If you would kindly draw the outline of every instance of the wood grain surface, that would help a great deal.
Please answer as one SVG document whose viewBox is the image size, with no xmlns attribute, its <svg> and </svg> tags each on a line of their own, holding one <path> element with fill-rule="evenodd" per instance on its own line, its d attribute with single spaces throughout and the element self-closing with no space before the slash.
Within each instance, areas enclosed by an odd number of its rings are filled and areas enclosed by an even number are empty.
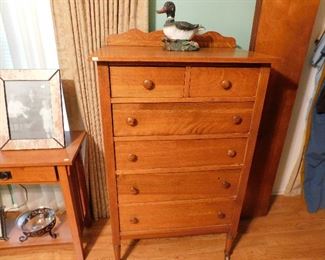
<svg viewBox="0 0 325 260">
<path fill-rule="evenodd" d="M 177 167 L 186 167 L 208 165 L 238 165 L 242 163 L 245 154 L 246 142 L 247 142 L 246 138 L 232 138 L 227 139 L 180 140 L 164 141 L 135 141 L 115 142 L 115 146 L 116 166 L 117 170 L 149 169 Z M 134 161 L 129 161 L 129 155 L 135 155 L 137 159 Z M 232 157 L 228 155 L 228 151 L 234 151 L 236 154 Z"/>
<path fill-rule="evenodd" d="M 141 41 L 138 46 L 126 44 L 135 34 L 135 39 L 149 39 L 158 33 L 141 34 L 132 31 L 121 36 L 121 42 L 114 36 L 115 44 L 100 49 L 93 55 L 93 60 L 98 62 L 105 149 L 107 163 L 108 189 L 111 193 L 110 205 L 112 209 L 113 233 L 113 243 L 115 259 L 120 260 L 120 239 L 132 238 L 136 239 L 165 236 L 201 234 L 216 232 L 228 232 L 225 253 L 229 256 L 236 233 L 259 124 L 272 57 L 228 48 L 203 48 L 198 52 L 169 52 Z M 238 172 L 229 182 L 223 184 L 223 175 L 218 175 L 225 170 Z M 145 193 L 158 195 L 143 196 Z M 232 191 L 223 193 L 224 189 Z"/>
<path fill-rule="evenodd" d="M 159 230 L 164 229 L 167 231 L 174 228 L 186 228 L 190 230 L 193 227 L 200 227 L 218 225 L 229 224 L 232 218 L 233 204 L 232 200 L 197 200 L 193 201 L 179 201 L 159 203 L 128 204 L 120 204 L 119 206 L 121 225 L 121 233 L 126 233 L 129 231 L 138 231 L 138 233 L 148 230 Z M 135 218 L 139 222 L 132 223 Z"/>
<path fill-rule="evenodd" d="M 173 102 L 182 103 L 195 103 L 202 102 L 206 103 L 217 102 L 253 102 L 255 101 L 255 97 L 238 97 L 230 96 L 232 97 L 227 96 L 223 97 L 197 97 L 191 98 L 191 97 L 169 98 L 144 98 L 138 99 L 140 98 L 112 98 L 111 101 L 112 104 L 119 104 L 134 103 L 138 104 L 147 103 L 169 103 Z"/>
<path fill-rule="evenodd" d="M 323 260 L 325 253 L 324 241 L 325 227 L 325 211 L 320 211 L 314 214 L 308 214 L 302 197 L 281 197 L 272 198 L 271 208 L 268 216 L 242 220 L 239 229 L 240 238 L 231 257 L 232 260 L 265 260 L 276 259 Z M 154 260 L 176 259 L 199 260 L 223 259 L 225 234 L 213 234 L 208 235 L 136 240 L 122 240 L 122 255 L 124 259 L 137 260 L 149 259 Z M 87 242 L 87 259 L 91 260 L 106 259 L 114 259 L 114 254 L 112 244 L 112 232 L 109 220 L 103 219 L 93 224 L 91 228 L 87 230 L 84 237 Z M 20 247 L 19 249 L 1 250 L 0 260 L 8 260 L 60 259 L 69 260 L 75 260 L 75 255 L 71 244 L 55 246 L 42 246 L 35 249 Z M 44 236 L 40 240 L 45 241 Z M 0 241 L 0 243 L 7 243 L 4 241 Z"/>
<path fill-rule="evenodd" d="M 250 127 L 253 102 L 245 102 L 241 103 L 187 103 L 147 104 L 113 104 L 114 136 L 131 136 L 154 135 L 186 135 L 205 134 L 228 133 L 248 133 Z"/>
<path fill-rule="evenodd" d="M 0 184 L 13 183 L 41 183 L 43 182 L 48 183 L 53 182 L 57 182 L 58 180 L 55 169 L 54 167 L 21 167 L 17 168 L 11 167 L 7 167 L 9 168 L 0 168 L 0 172 L 4 172 L 5 171 L 10 172 L 12 178 L 8 180 L 0 180 Z"/>
<path fill-rule="evenodd" d="M 34 150 L 8 151 L 0 151 L 0 168 L 15 167 L 23 167 L 34 166 L 38 167 L 42 166 L 65 165 L 71 165 L 77 153 L 81 147 L 80 145 L 86 136 L 86 133 L 82 131 L 75 131 L 71 132 L 65 132 L 66 143 L 67 143 L 65 148 L 58 149 L 38 150 Z M 46 154 L 46 156 L 43 155 Z M 16 159 L 19 158 L 19 160 Z"/>
<path fill-rule="evenodd" d="M 103 61 L 115 63 L 127 62 L 131 64 L 141 64 L 151 62 L 162 62 L 176 64 L 203 63 L 207 64 L 216 63 L 228 63 L 241 64 L 244 58 L 247 64 L 268 64 L 273 61 L 274 62 L 278 61 L 278 59 L 272 56 L 236 49 L 226 48 L 203 48 L 198 52 L 177 52 L 163 51 L 161 47 L 148 47 L 124 46 L 125 47 L 117 46 L 105 46 L 92 54 L 92 59 L 99 62 Z"/>
<path fill-rule="evenodd" d="M 116 169 L 115 161 L 115 157 L 113 135 L 113 121 L 111 115 L 110 88 L 107 86 L 110 86 L 109 66 L 100 64 L 97 69 L 98 71 L 98 85 L 100 97 L 100 106 L 102 119 L 103 131 L 103 140 L 104 150 L 105 166 L 107 181 L 107 191 L 109 191 L 109 206 L 110 220 L 112 224 L 112 238 L 115 256 L 116 259 L 120 259 L 120 230 L 118 208 L 118 200 L 116 182 L 115 167 Z"/>
<path fill-rule="evenodd" d="M 191 70 L 190 97 L 251 97 L 255 96 L 257 84 L 259 76 L 259 68 L 208 68 L 204 67 L 196 68 L 194 66 Z M 224 81 L 230 83 L 229 87 L 225 89 L 222 85 Z"/>
<path fill-rule="evenodd" d="M 0 171 L 6 171 L 11 173 L 11 177 L 2 173 L 0 185 L 16 184 L 23 183 L 32 184 L 55 183 L 60 186 L 63 195 L 67 219 L 65 222 L 69 225 L 63 224 L 60 228 L 60 222 L 53 232 L 60 232 L 57 239 L 50 238 L 40 239 L 29 238 L 23 246 L 29 247 L 29 250 L 34 247 L 39 247 L 45 244 L 49 244 L 53 245 L 65 243 L 72 243 L 74 248 L 77 259 L 84 259 L 84 250 L 82 242 L 82 233 L 84 226 L 89 226 L 90 222 L 88 207 L 88 197 L 86 193 L 86 185 L 83 167 L 80 161 L 81 159 L 80 151 L 87 133 L 83 131 L 66 132 L 67 141 L 67 147 L 55 150 L 37 150 L 33 151 L 29 150 L 23 151 L 0 151 Z M 10 225 L 8 230 L 9 234 L 9 241 L 3 241 L 0 245 L 0 250 L 13 247 L 21 249 L 22 245 L 17 244 L 19 232 L 21 236 L 23 232 L 11 224 L 15 221 L 9 219 Z"/>
<path fill-rule="evenodd" d="M 160 67 L 118 67 L 112 66 L 110 69 L 111 91 L 112 97 L 173 97 L 182 97 L 183 93 L 185 78 L 185 68 L 181 67 Z M 146 80 L 152 82 L 152 89 L 147 89 L 144 84 Z"/>
<path fill-rule="evenodd" d="M 136 174 L 125 175 L 125 174 L 118 176 L 117 181 L 119 200 L 119 204 L 131 203 L 169 201 L 178 200 L 201 199 L 223 197 L 228 198 L 236 196 L 240 174 L 240 170 L 228 170 L 213 171 L 168 173 L 160 174 L 155 173 L 151 174 L 144 174 L 140 175 Z"/>
<path fill-rule="evenodd" d="M 284 144 L 298 85 L 309 43 L 312 29 L 319 5 L 319 0 L 304 0 L 298 1 L 280 0 L 276 1 L 272 0 L 259 0 L 257 6 L 257 11 L 256 15 L 260 18 L 255 23 L 251 44 L 251 50 L 252 50 L 281 58 L 282 62 L 274 63 L 271 75 L 262 118 L 261 126 L 251 172 L 244 208 L 243 214 L 247 216 L 255 216 L 267 214 L 270 205 L 270 201 L 272 190 L 280 159 L 282 150 Z"/>
</svg>

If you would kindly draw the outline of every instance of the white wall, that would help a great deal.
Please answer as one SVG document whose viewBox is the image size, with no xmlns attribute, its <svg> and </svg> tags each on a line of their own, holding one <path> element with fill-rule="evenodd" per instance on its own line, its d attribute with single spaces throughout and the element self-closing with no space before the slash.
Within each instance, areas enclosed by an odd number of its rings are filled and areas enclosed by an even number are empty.
<svg viewBox="0 0 325 260">
<path fill-rule="evenodd" d="M 316 69 L 311 66 L 311 59 L 313 55 L 313 51 L 315 46 L 314 42 L 321 34 L 325 28 L 325 0 L 321 0 L 320 5 L 314 26 L 311 38 L 307 55 L 305 61 L 302 74 L 299 85 L 296 99 L 293 110 L 285 143 L 280 162 L 275 183 L 273 189 L 273 193 L 278 194 L 283 194 L 285 191 L 291 175 L 298 169 L 302 150 L 304 143 L 306 125 L 306 121 L 312 98 L 313 98 L 315 89 L 315 81 Z M 299 39 L 297 39 L 297 44 L 299 44 Z"/>
</svg>

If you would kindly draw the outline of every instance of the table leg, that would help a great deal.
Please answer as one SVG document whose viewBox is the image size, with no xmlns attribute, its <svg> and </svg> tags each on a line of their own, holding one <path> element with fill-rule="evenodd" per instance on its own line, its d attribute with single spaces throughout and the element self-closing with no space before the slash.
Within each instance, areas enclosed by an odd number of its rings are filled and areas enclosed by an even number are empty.
<svg viewBox="0 0 325 260">
<path fill-rule="evenodd" d="M 70 173 L 68 167 L 64 166 L 58 166 L 57 168 L 61 187 L 63 194 L 65 202 L 66 209 L 72 237 L 73 242 L 76 255 L 78 260 L 83 260 L 84 258 L 84 252 L 82 242 L 81 240 L 82 234 L 80 234 L 78 226 L 78 222 L 74 205 L 73 201 L 74 201 L 72 193 L 71 185 L 70 180 Z"/>
<path fill-rule="evenodd" d="M 79 152 L 75 160 L 75 163 L 78 181 L 80 192 L 81 200 L 83 208 L 83 220 L 84 224 L 86 227 L 90 227 L 91 225 L 91 219 L 90 214 L 89 203 L 86 185 L 86 181 L 83 163 L 82 161 L 80 152 Z"/>
<path fill-rule="evenodd" d="M 121 245 L 113 245 L 114 251 L 115 260 L 120 260 L 121 258 Z"/>
</svg>

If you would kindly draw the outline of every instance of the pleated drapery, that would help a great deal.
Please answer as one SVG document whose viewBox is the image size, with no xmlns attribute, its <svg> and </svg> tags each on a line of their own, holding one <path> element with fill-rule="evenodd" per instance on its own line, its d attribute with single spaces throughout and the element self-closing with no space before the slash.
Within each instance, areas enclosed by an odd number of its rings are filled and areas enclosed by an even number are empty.
<svg viewBox="0 0 325 260">
<path fill-rule="evenodd" d="M 69 124 L 71 130 L 78 130 L 85 129 L 88 135 L 88 143 L 86 151 L 85 168 L 87 181 L 90 194 L 92 211 L 95 219 L 108 217 L 107 189 L 104 165 L 101 123 L 97 85 L 97 77 L 95 65 L 90 59 L 91 53 L 105 44 L 105 40 L 108 35 L 124 32 L 132 28 L 137 28 L 144 31 L 148 31 L 148 15 L 149 5 L 148 0 L 51 0 L 52 10 L 54 22 L 61 75 L 66 103 Z"/>
</svg>

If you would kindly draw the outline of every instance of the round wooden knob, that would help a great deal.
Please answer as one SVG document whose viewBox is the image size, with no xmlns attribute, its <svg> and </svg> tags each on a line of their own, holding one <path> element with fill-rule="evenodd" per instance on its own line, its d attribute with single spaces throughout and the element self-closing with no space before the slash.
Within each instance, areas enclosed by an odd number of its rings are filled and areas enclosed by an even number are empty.
<svg viewBox="0 0 325 260">
<path fill-rule="evenodd" d="M 234 157 L 235 157 L 237 153 L 235 152 L 237 151 L 231 149 L 229 150 L 228 150 L 227 154 L 228 156 L 233 158 Z"/>
<path fill-rule="evenodd" d="M 241 116 L 236 115 L 234 116 L 233 117 L 233 123 L 237 125 L 241 124 L 242 122 L 243 121 Z"/>
<path fill-rule="evenodd" d="M 154 89 L 154 82 L 150 80 L 144 80 L 143 82 L 143 86 L 148 90 L 150 90 Z"/>
<path fill-rule="evenodd" d="M 134 217 L 130 219 L 130 223 L 134 224 L 138 224 L 139 223 L 139 219 L 135 217 Z"/>
<path fill-rule="evenodd" d="M 128 156 L 128 160 L 131 162 L 136 162 L 138 158 L 137 155 L 133 154 L 129 154 Z"/>
<path fill-rule="evenodd" d="M 220 81 L 222 82 L 220 83 L 222 88 L 226 90 L 228 90 L 232 87 L 232 83 L 228 80 L 222 80 L 224 81 Z"/>
<path fill-rule="evenodd" d="M 137 119 L 136 119 L 132 117 L 128 117 L 127 120 L 127 124 L 130 126 L 136 126 L 137 124 Z"/>
<path fill-rule="evenodd" d="M 222 184 L 225 189 L 229 189 L 231 187 L 231 183 L 228 182 L 224 180 L 222 183 Z"/>
<path fill-rule="evenodd" d="M 131 187 L 130 191 L 131 193 L 131 194 L 135 195 L 139 194 L 139 190 L 135 187 Z"/>
<path fill-rule="evenodd" d="M 217 213 L 217 215 L 219 219 L 224 219 L 226 216 L 226 214 L 220 211 Z"/>
<path fill-rule="evenodd" d="M 11 172 L 7 171 L 3 171 L 5 172 L 0 172 L 0 180 L 6 181 L 12 178 Z"/>
</svg>

